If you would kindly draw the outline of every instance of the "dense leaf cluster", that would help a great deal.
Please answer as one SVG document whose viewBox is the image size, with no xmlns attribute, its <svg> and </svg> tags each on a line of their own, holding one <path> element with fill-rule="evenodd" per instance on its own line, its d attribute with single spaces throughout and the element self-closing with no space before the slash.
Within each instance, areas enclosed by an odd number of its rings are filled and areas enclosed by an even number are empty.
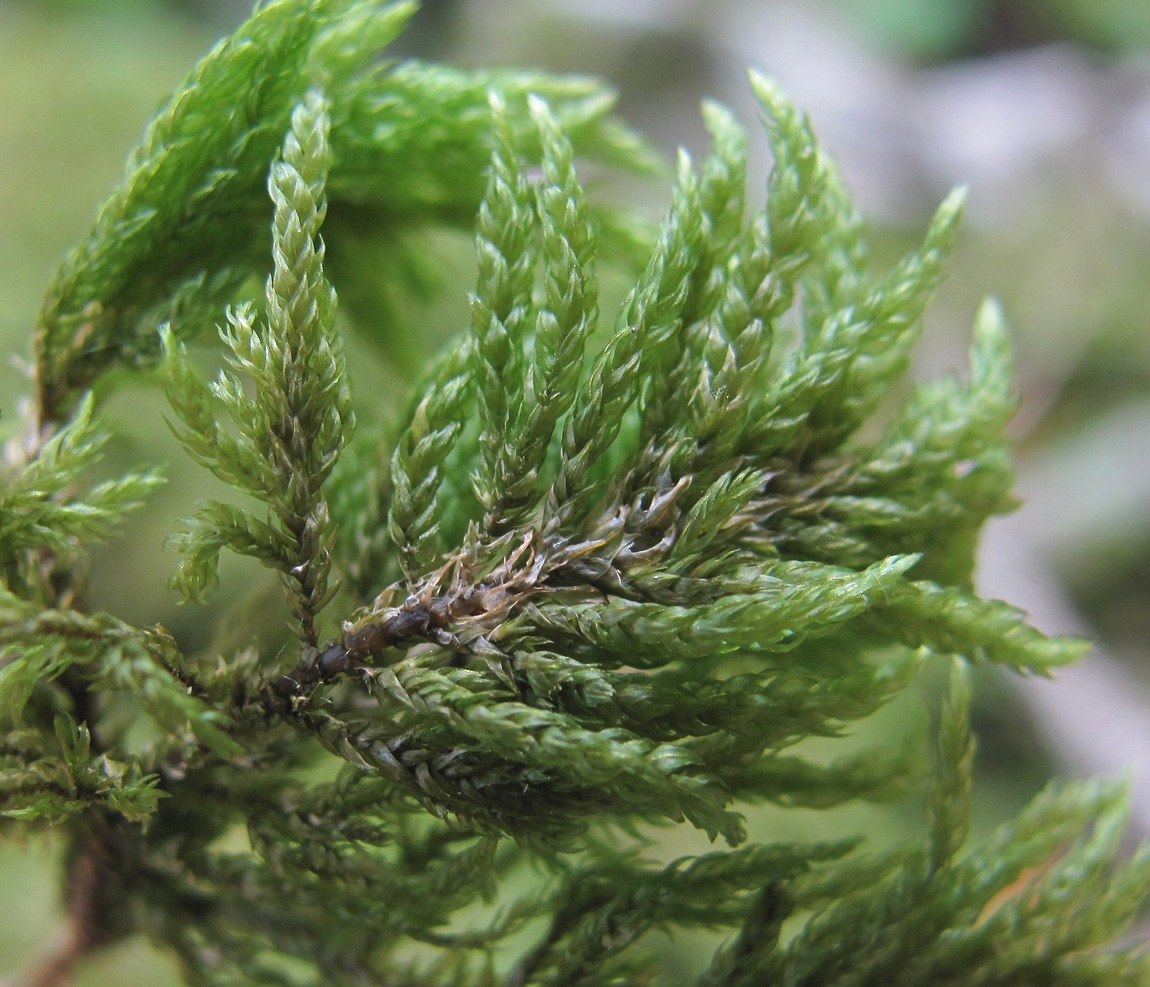
<svg viewBox="0 0 1150 987">
<path fill-rule="evenodd" d="M 23 444 L 12 444 L 0 490 L 0 807 L 10 826 L 49 822 L 67 834 L 71 916 L 87 949 L 138 931 L 176 951 L 190 983 L 585 984 L 672 982 L 646 934 L 699 926 L 726 934 L 698 985 L 1138 984 L 1150 974 L 1145 958 L 1108 947 L 1143 902 L 1150 854 L 1117 868 L 1123 797 L 1113 785 L 1054 785 L 986 845 L 964 854 L 972 759 L 966 662 L 1043 672 L 1079 655 L 1077 642 L 1044 638 L 1012 607 L 975 596 L 968 581 L 979 525 L 1011 504 L 1003 428 L 1012 410 L 1010 359 L 1000 314 L 988 304 L 976 319 L 970 378 L 921 383 L 873 426 L 906 364 L 956 232 L 961 194 L 941 205 L 920 247 L 886 270 L 870 261 L 864 226 L 807 121 L 768 80 L 752 76 L 775 161 L 763 206 L 746 197 L 747 136 L 723 107 L 704 107 L 712 147 L 698 166 L 682 154 L 670 206 L 634 273 L 617 247 L 636 238 L 635 222 L 589 205 L 575 160 L 644 167 L 643 147 L 608 117 L 609 97 L 589 82 L 372 60 L 413 10 L 364 0 L 278 0 L 205 58 L 151 125 L 90 235 L 64 262 L 46 298 L 37 343 L 37 397 Z M 154 468 L 92 483 L 102 441 L 92 413 L 111 368 L 160 371 L 167 381 L 172 429 L 186 452 L 243 497 L 206 504 L 181 527 L 175 587 L 191 601 L 211 592 L 223 550 L 255 558 L 278 574 L 296 642 L 256 641 L 243 650 L 186 652 L 162 627 L 137 627 L 85 607 L 83 556 L 160 481 Z M 390 441 L 354 435 L 355 415 L 382 418 L 344 358 L 341 330 L 392 338 L 401 319 L 396 294 L 413 232 L 439 223 L 475 225 L 476 272 L 468 329 L 427 371 Z M 836 737 L 907 688 L 927 665 L 950 662 L 950 683 L 938 721 L 923 837 L 883 850 L 854 840 L 747 843 L 743 813 L 761 803 L 819 809 L 906 793 L 917 766 L 883 746 L 816 759 L 800 741 Z M 727 848 L 666 862 L 647 838 L 666 823 L 688 823 Z M 224 369 L 204 381 L 187 344 L 220 320 Z M 616 312 L 600 306 L 599 249 L 632 284 Z"/>
</svg>

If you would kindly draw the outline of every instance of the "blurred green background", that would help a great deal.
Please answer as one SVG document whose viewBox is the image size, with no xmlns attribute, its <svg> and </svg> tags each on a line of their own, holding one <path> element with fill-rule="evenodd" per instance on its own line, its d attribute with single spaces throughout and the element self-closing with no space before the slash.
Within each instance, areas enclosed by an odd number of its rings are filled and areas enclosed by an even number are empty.
<svg viewBox="0 0 1150 987">
<path fill-rule="evenodd" d="M 989 529 L 978 582 L 983 592 L 1022 604 L 1044 630 L 1082 632 L 1100 642 L 1099 653 L 1055 683 L 1019 683 L 983 674 L 978 709 L 982 825 L 1003 818 L 1055 770 L 1117 773 L 1132 767 L 1136 830 L 1150 834 L 1150 735 L 1141 696 L 1147 688 L 1150 613 L 1150 4 L 1135 0 L 443 0 L 426 4 L 399 46 L 401 53 L 467 65 L 510 64 L 601 75 L 619 89 L 621 114 L 669 157 L 680 143 L 697 155 L 706 147 L 697 103 L 706 96 L 728 102 L 750 126 L 756 113 L 743 79 L 748 65 L 774 76 L 810 115 L 891 255 L 911 243 L 948 187 L 963 181 L 972 188 L 968 228 L 929 322 L 917 372 L 963 371 L 971 321 L 981 295 L 1000 296 L 1016 333 L 1022 406 L 1015 424 L 1023 510 Z M 83 234 L 152 110 L 200 54 L 247 15 L 250 4 L 220 0 L 0 0 L 0 343 L 0 429 L 11 438 L 29 387 L 26 370 L 39 299 L 62 252 Z M 97 603 L 139 623 L 163 623 L 184 639 L 203 632 L 204 613 L 177 605 L 166 584 L 174 559 L 161 549 L 172 520 L 209 491 L 201 473 L 180 460 L 160 423 L 160 390 L 145 380 L 126 387 L 104 411 L 120 438 L 112 455 L 132 461 L 171 457 L 168 489 L 131 529 L 133 552 L 115 546 L 96 559 Z M 51 838 L 0 843 L 0 976 L 29 965 L 62 936 Z M 176 983 L 174 968 L 142 942 L 130 942 L 86 967 L 77 983 Z M 879 812 L 869 822 L 893 839 L 901 828 L 896 814 Z M 762 139 L 752 145 L 760 188 L 769 164 Z M 223 578 L 237 584 L 256 572 L 236 565 Z M 665 204 L 656 185 L 646 205 L 654 216 Z M 452 304 L 463 312 L 465 283 Z"/>
</svg>

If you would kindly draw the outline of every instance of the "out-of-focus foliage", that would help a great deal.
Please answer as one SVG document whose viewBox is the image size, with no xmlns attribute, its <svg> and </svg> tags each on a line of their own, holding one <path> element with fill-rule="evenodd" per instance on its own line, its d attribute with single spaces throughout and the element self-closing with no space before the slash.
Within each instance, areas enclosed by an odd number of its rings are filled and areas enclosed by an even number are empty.
<svg viewBox="0 0 1150 987">
<path fill-rule="evenodd" d="M 951 0 L 945 3 L 934 3 L 929 0 L 827 0 L 828 6 L 849 16 L 869 38 L 903 53 L 931 59 L 960 57 L 964 55 L 1053 42 L 1077 41 L 1111 52 L 1125 53 L 1143 50 L 1150 44 L 1150 12 L 1140 0 Z"/>
</svg>

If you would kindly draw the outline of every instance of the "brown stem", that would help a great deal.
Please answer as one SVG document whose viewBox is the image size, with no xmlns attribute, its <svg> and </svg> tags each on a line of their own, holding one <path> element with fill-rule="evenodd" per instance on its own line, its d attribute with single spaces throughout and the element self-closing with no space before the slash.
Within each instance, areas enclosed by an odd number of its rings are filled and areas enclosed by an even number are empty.
<svg viewBox="0 0 1150 987">
<path fill-rule="evenodd" d="M 102 868 L 93 853 L 80 858 L 72 869 L 68 906 L 69 916 L 69 929 L 65 941 L 33 971 L 25 982 L 24 987 L 67 987 L 72 981 L 76 966 L 85 956 L 107 944 L 108 939 L 100 933 L 96 916 Z"/>
<path fill-rule="evenodd" d="M 29 977 L 25 982 L 24 987 L 68 987 L 72 982 L 75 967 L 86 951 L 82 944 L 70 937 L 54 954 L 46 959 Z"/>
</svg>

